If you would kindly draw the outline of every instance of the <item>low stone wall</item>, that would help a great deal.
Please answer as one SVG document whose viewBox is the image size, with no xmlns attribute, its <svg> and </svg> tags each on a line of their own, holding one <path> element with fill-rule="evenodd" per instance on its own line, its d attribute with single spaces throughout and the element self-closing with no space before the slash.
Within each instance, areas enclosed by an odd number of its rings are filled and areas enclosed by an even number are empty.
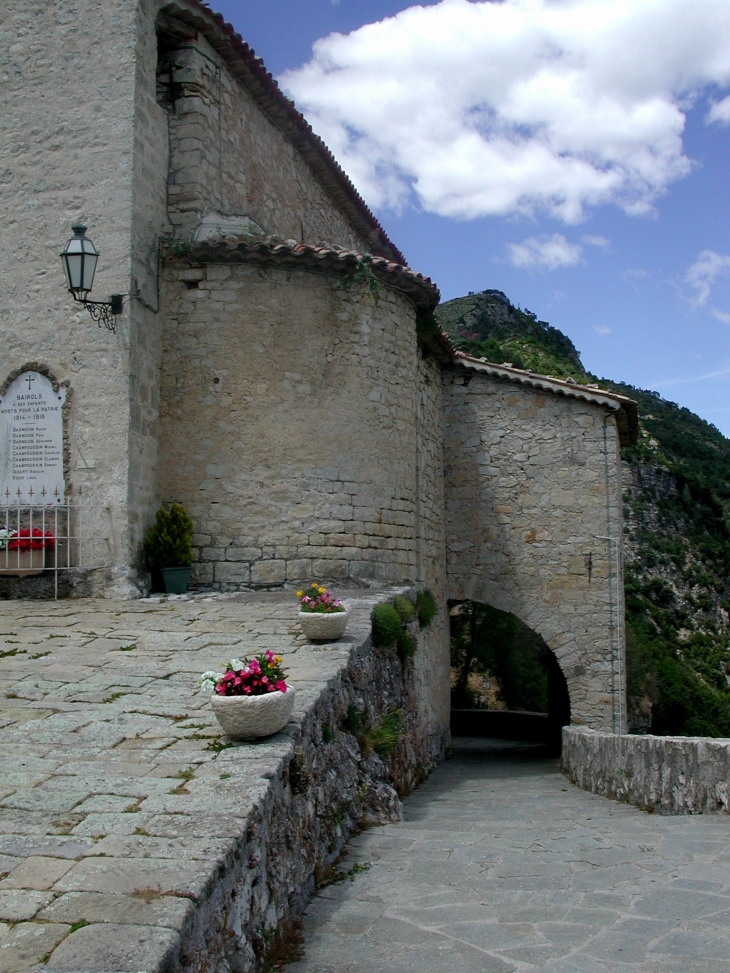
<svg viewBox="0 0 730 973">
<path fill-rule="evenodd" d="M 319 881 L 327 876 L 352 831 L 400 818 L 400 800 L 444 758 L 449 726 L 434 724 L 420 698 L 415 665 L 402 662 L 395 649 L 374 648 L 370 636 L 371 607 L 394 596 L 392 590 L 345 593 L 351 616 L 346 637 L 332 646 L 307 643 L 298 631 L 291 593 L 277 592 L 145 602 L 50 602 L 30 613 L 24 602 L 5 602 L 5 629 L 0 634 L 0 715 L 7 766 L 42 768 L 5 774 L 0 804 L 0 940 L 3 951 L 0 969 L 16 969 L 31 953 L 48 973 L 110 969 L 162 973 L 260 973 L 273 946 L 289 930 Z M 199 674 L 221 658 L 268 648 L 281 653 L 297 695 L 292 720 L 280 734 L 255 743 L 233 742 L 221 736 L 206 696 L 191 690 Z M 376 731 L 391 713 L 399 713 L 392 754 L 375 753 Z M 410 625 L 417 664 L 428 655 L 433 632 Z"/>
<path fill-rule="evenodd" d="M 414 717 L 415 709 L 401 665 L 394 651 L 374 649 L 369 640 L 353 652 L 349 664 L 308 707 L 300 725 L 291 733 L 291 742 L 277 745 L 278 757 L 268 787 L 250 816 L 247 832 L 233 842 L 225 862 L 218 865 L 218 880 L 211 884 L 210 891 L 191 916 L 183 935 L 179 961 L 171 970 L 247 973 L 263 969 L 266 954 L 276 939 L 283 939 L 315 890 L 339 856 L 351 832 L 402 818 L 399 794 L 403 796 L 427 776 L 444 755 L 446 741 L 428 740 L 412 719 L 396 753 L 383 759 L 367 747 L 366 733 L 359 739 L 341 727 L 352 704 L 371 725 L 394 708 Z"/>
<path fill-rule="evenodd" d="M 563 732 L 562 771 L 571 781 L 585 790 L 660 813 L 677 814 L 730 813 L 730 740 L 704 738 L 617 735 L 576 727 L 564 727 Z"/>
</svg>

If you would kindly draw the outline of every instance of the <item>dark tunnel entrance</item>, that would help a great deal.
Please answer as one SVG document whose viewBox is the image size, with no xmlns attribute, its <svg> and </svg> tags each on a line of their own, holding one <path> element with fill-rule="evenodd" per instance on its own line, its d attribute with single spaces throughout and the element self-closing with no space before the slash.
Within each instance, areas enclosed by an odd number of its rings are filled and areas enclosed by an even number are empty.
<svg viewBox="0 0 730 973">
<path fill-rule="evenodd" d="M 570 700 L 567 683 L 557 658 L 540 636 L 514 615 L 473 600 L 450 603 L 451 651 L 451 730 L 453 736 L 487 737 L 542 743 L 551 756 L 560 755 L 562 727 L 570 723 Z"/>
</svg>

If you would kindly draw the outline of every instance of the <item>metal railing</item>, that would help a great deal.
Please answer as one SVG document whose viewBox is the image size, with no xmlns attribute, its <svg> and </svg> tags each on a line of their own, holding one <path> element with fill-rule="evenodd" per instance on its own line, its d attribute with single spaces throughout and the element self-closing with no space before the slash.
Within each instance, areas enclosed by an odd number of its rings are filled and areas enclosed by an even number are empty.
<svg viewBox="0 0 730 973">
<path fill-rule="evenodd" d="M 54 575 L 54 597 L 58 598 L 59 573 L 70 571 L 84 571 L 107 567 L 111 561 L 111 526 L 107 508 L 100 508 L 80 493 L 73 499 L 69 498 L 53 504 L 0 503 L 0 577 L 25 577 L 52 571 Z"/>
</svg>

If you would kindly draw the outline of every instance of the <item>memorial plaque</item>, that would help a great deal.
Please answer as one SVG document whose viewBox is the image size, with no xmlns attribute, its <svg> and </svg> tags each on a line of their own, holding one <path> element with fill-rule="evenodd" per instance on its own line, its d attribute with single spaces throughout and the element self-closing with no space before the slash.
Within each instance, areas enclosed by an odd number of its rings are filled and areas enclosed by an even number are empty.
<svg viewBox="0 0 730 973">
<path fill-rule="evenodd" d="M 63 444 L 63 422 L 62 409 L 66 395 L 66 388 L 55 391 L 50 380 L 39 372 L 27 371 L 18 376 L 0 399 L 0 503 L 43 504 L 56 504 L 64 501 Z"/>
</svg>

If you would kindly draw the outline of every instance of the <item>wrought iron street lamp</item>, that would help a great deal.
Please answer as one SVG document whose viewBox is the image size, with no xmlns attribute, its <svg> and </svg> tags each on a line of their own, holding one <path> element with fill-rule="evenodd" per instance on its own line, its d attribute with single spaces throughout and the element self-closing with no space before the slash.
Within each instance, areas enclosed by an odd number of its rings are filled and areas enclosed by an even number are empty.
<svg viewBox="0 0 730 973">
<path fill-rule="evenodd" d="M 76 301 L 84 304 L 92 317 L 101 327 L 102 323 L 111 333 L 116 331 L 116 316 L 123 312 L 123 295 L 111 295 L 109 302 L 94 302 L 88 300 L 88 295 L 91 290 L 99 254 L 91 240 L 86 237 L 86 226 L 79 223 L 72 226 L 74 236 L 68 241 L 64 250 L 61 254 L 68 289 Z"/>
</svg>

